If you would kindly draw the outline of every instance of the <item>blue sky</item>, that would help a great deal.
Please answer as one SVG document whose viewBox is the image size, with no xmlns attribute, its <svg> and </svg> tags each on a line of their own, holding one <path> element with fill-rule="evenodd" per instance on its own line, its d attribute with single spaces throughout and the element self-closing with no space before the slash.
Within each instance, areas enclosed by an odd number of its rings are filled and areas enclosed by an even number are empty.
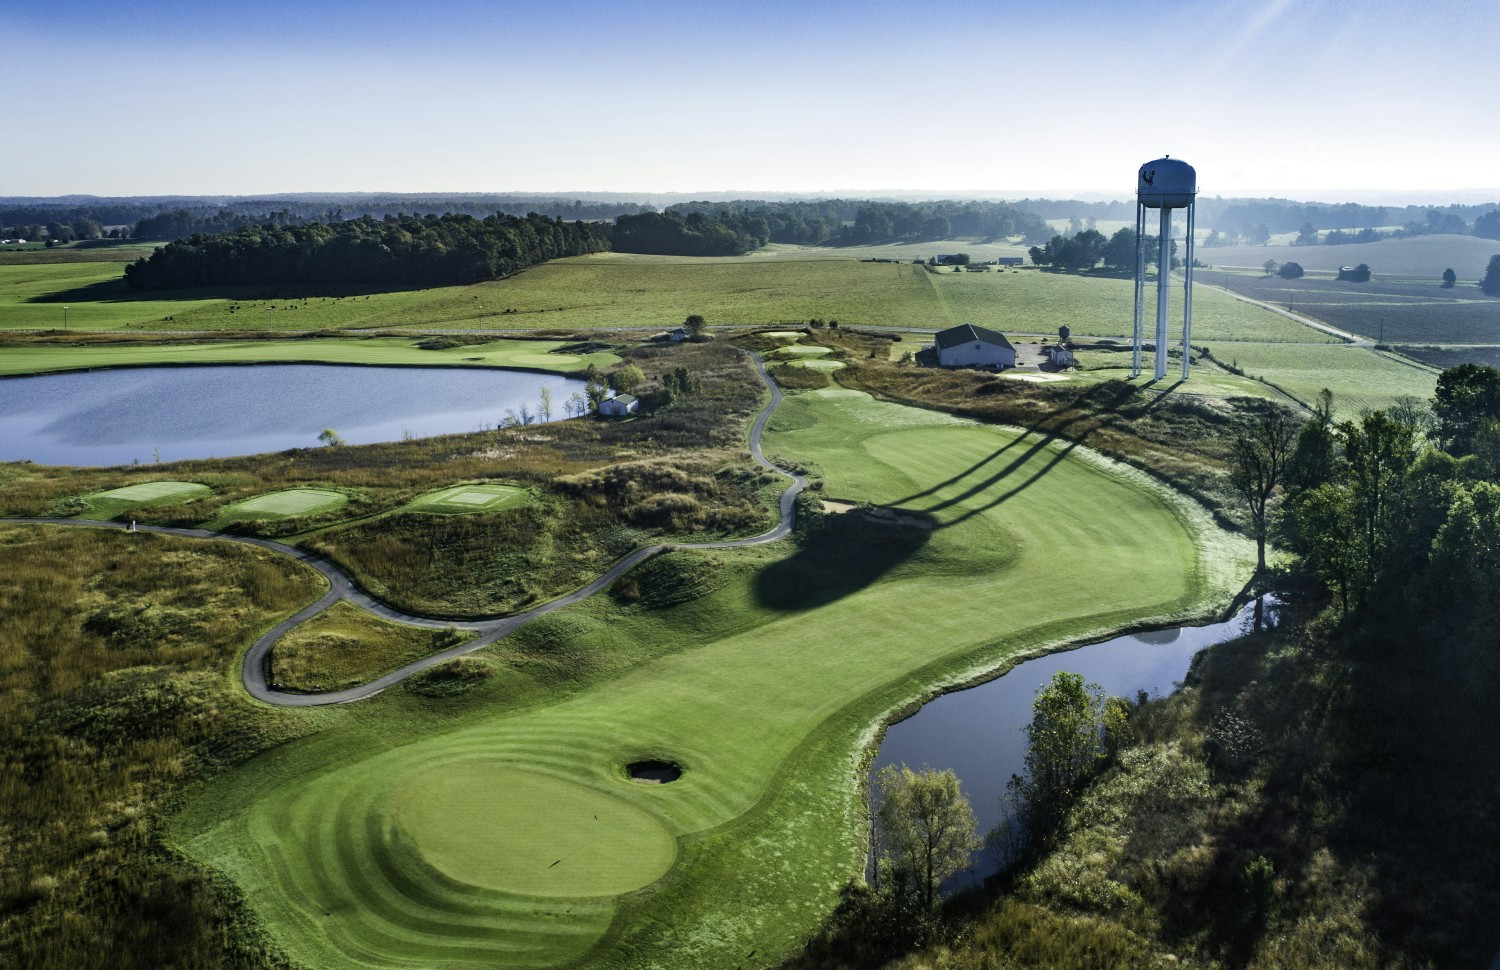
<svg viewBox="0 0 1500 970">
<path fill-rule="evenodd" d="M 1169 152 L 1196 164 L 1203 192 L 1328 198 L 1500 188 L 1500 19 L 1491 0 L 1120 2 L 1112 0 L 992 0 L 978 3 L 854 2 L 419 2 L 99 2 L 0 0 L 0 135 L 7 147 L 0 195 L 268 193 L 302 191 L 834 192 L 890 190 L 992 194 L 1129 193 L 1137 163 Z"/>
</svg>

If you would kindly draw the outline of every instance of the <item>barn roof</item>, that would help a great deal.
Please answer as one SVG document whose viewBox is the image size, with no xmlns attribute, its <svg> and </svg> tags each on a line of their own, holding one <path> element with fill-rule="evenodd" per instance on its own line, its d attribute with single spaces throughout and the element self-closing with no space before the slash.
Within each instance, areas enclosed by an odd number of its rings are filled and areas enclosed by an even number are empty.
<svg viewBox="0 0 1500 970">
<path fill-rule="evenodd" d="M 959 326 L 938 332 L 935 336 L 935 342 L 938 348 L 945 349 L 965 343 L 979 341 L 1009 349 L 1013 346 L 1004 335 L 998 332 L 970 324 L 964 324 Z"/>
</svg>

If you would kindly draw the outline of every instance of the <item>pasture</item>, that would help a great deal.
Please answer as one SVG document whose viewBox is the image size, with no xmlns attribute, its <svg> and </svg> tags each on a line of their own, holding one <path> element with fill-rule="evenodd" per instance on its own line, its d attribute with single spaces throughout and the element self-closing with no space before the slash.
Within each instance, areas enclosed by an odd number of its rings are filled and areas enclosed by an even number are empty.
<svg viewBox="0 0 1500 970">
<path fill-rule="evenodd" d="M 862 393 L 815 393 L 789 397 L 767 450 L 821 468 L 829 497 L 894 505 L 909 524 L 892 526 L 857 515 L 837 517 L 802 543 L 677 556 L 669 585 L 702 593 L 664 608 L 601 596 L 533 623 L 485 652 L 499 672 L 461 697 L 435 701 L 403 689 L 333 712 L 320 734 L 279 747 L 200 786 L 174 824 L 177 845 L 236 881 L 278 944 L 308 966 L 516 966 L 586 959 L 591 966 L 723 967 L 746 958 L 766 964 L 792 947 L 827 913 L 864 855 L 857 760 L 874 720 L 915 698 L 1024 652 L 1145 621 L 1181 617 L 1221 602 L 1247 576 L 1247 544 L 1216 529 L 1205 512 L 1142 475 L 1105 462 L 1075 445 L 872 400 Z M 680 781 L 644 786 L 625 777 L 622 766 L 640 758 L 668 759 L 684 768 Z M 642 587 L 665 581 L 648 563 L 640 568 Z M 1087 588 L 1088 597 L 1057 597 L 1066 588 Z"/>
<path fill-rule="evenodd" d="M 1245 375 L 1271 383 L 1304 404 L 1311 405 L 1324 387 L 1333 391 L 1336 414 L 1341 419 L 1357 417 L 1362 410 L 1388 407 L 1406 396 L 1428 401 L 1435 390 L 1438 370 L 1391 353 L 1364 347 L 1344 345 L 1208 344 L 1216 360 L 1244 371 Z"/>
<path fill-rule="evenodd" d="M 128 366 L 217 364 L 306 363 L 414 366 L 501 367 L 568 373 L 584 371 L 591 365 L 603 368 L 620 362 L 620 356 L 607 352 L 569 353 L 562 350 L 570 344 L 558 340 L 494 339 L 471 344 L 454 339 L 455 346 L 440 346 L 428 338 L 382 337 L 336 337 L 271 340 L 248 340 L 93 343 L 83 344 L 33 343 L 8 345 L 0 357 L 0 376 Z"/>
<path fill-rule="evenodd" d="M 678 325 L 690 312 L 704 315 L 712 326 L 753 325 L 818 318 L 853 324 L 934 329 L 970 322 L 1005 331 L 1048 334 L 1065 324 L 1081 335 L 1126 336 L 1131 328 L 1132 285 L 1129 279 L 1022 271 L 997 273 L 933 273 L 910 263 L 864 263 L 825 248 L 819 258 L 699 259 L 606 253 L 549 262 L 504 280 L 428 290 L 278 294 L 267 291 L 132 293 L 117 278 L 119 264 L 0 265 L 0 329 L 62 328 L 62 307 L 69 306 L 69 327 L 82 330 L 308 331 L 389 328 L 544 330 L 621 328 L 662 329 Z M 1321 341 L 1327 337 L 1260 309 L 1200 288 L 1195 303 L 1195 332 L 1205 339 Z"/>
</svg>

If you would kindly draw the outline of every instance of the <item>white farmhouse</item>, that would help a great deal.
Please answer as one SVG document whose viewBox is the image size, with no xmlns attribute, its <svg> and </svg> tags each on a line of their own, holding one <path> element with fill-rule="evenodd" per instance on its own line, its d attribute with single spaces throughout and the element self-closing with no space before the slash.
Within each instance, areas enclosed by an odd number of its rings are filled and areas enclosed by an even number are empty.
<svg viewBox="0 0 1500 970">
<path fill-rule="evenodd" d="M 600 402 L 598 409 L 601 415 L 612 416 L 622 416 L 636 412 L 638 408 L 638 399 L 630 394 L 620 394 Z"/>
<path fill-rule="evenodd" d="M 1003 334 L 970 324 L 965 324 L 938 332 L 935 336 L 934 347 L 939 365 L 945 367 L 970 366 L 1015 367 L 1016 360 L 1014 348 Z"/>
</svg>

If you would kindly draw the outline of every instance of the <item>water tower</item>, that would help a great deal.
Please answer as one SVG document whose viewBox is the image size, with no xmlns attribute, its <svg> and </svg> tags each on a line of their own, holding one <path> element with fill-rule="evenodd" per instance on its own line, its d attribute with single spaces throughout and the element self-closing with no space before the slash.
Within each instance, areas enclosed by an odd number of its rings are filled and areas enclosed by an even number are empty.
<svg viewBox="0 0 1500 970">
<path fill-rule="evenodd" d="M 1187 218 L 1182 346 L 1182 381 L 1189 378 L 1195 209 L 1196 171 L 1191 165 L 1168 156 L 1143 164 L 1138 171 L 1138 202 L 1136 216 L 1137 259 L 1135 287 L 1132 357 L 1132 378 L 1141 374 L 1143 305 L 1146 263 L 1145 254 L 1146 209 L 1160 209 L 1155 354 L 1155 380 L 1165 378 L 1167 365 L 1167 336 L 1171 248 L 1171 213 L 1173 209 L 1185 209 Z"/>
</svg>

